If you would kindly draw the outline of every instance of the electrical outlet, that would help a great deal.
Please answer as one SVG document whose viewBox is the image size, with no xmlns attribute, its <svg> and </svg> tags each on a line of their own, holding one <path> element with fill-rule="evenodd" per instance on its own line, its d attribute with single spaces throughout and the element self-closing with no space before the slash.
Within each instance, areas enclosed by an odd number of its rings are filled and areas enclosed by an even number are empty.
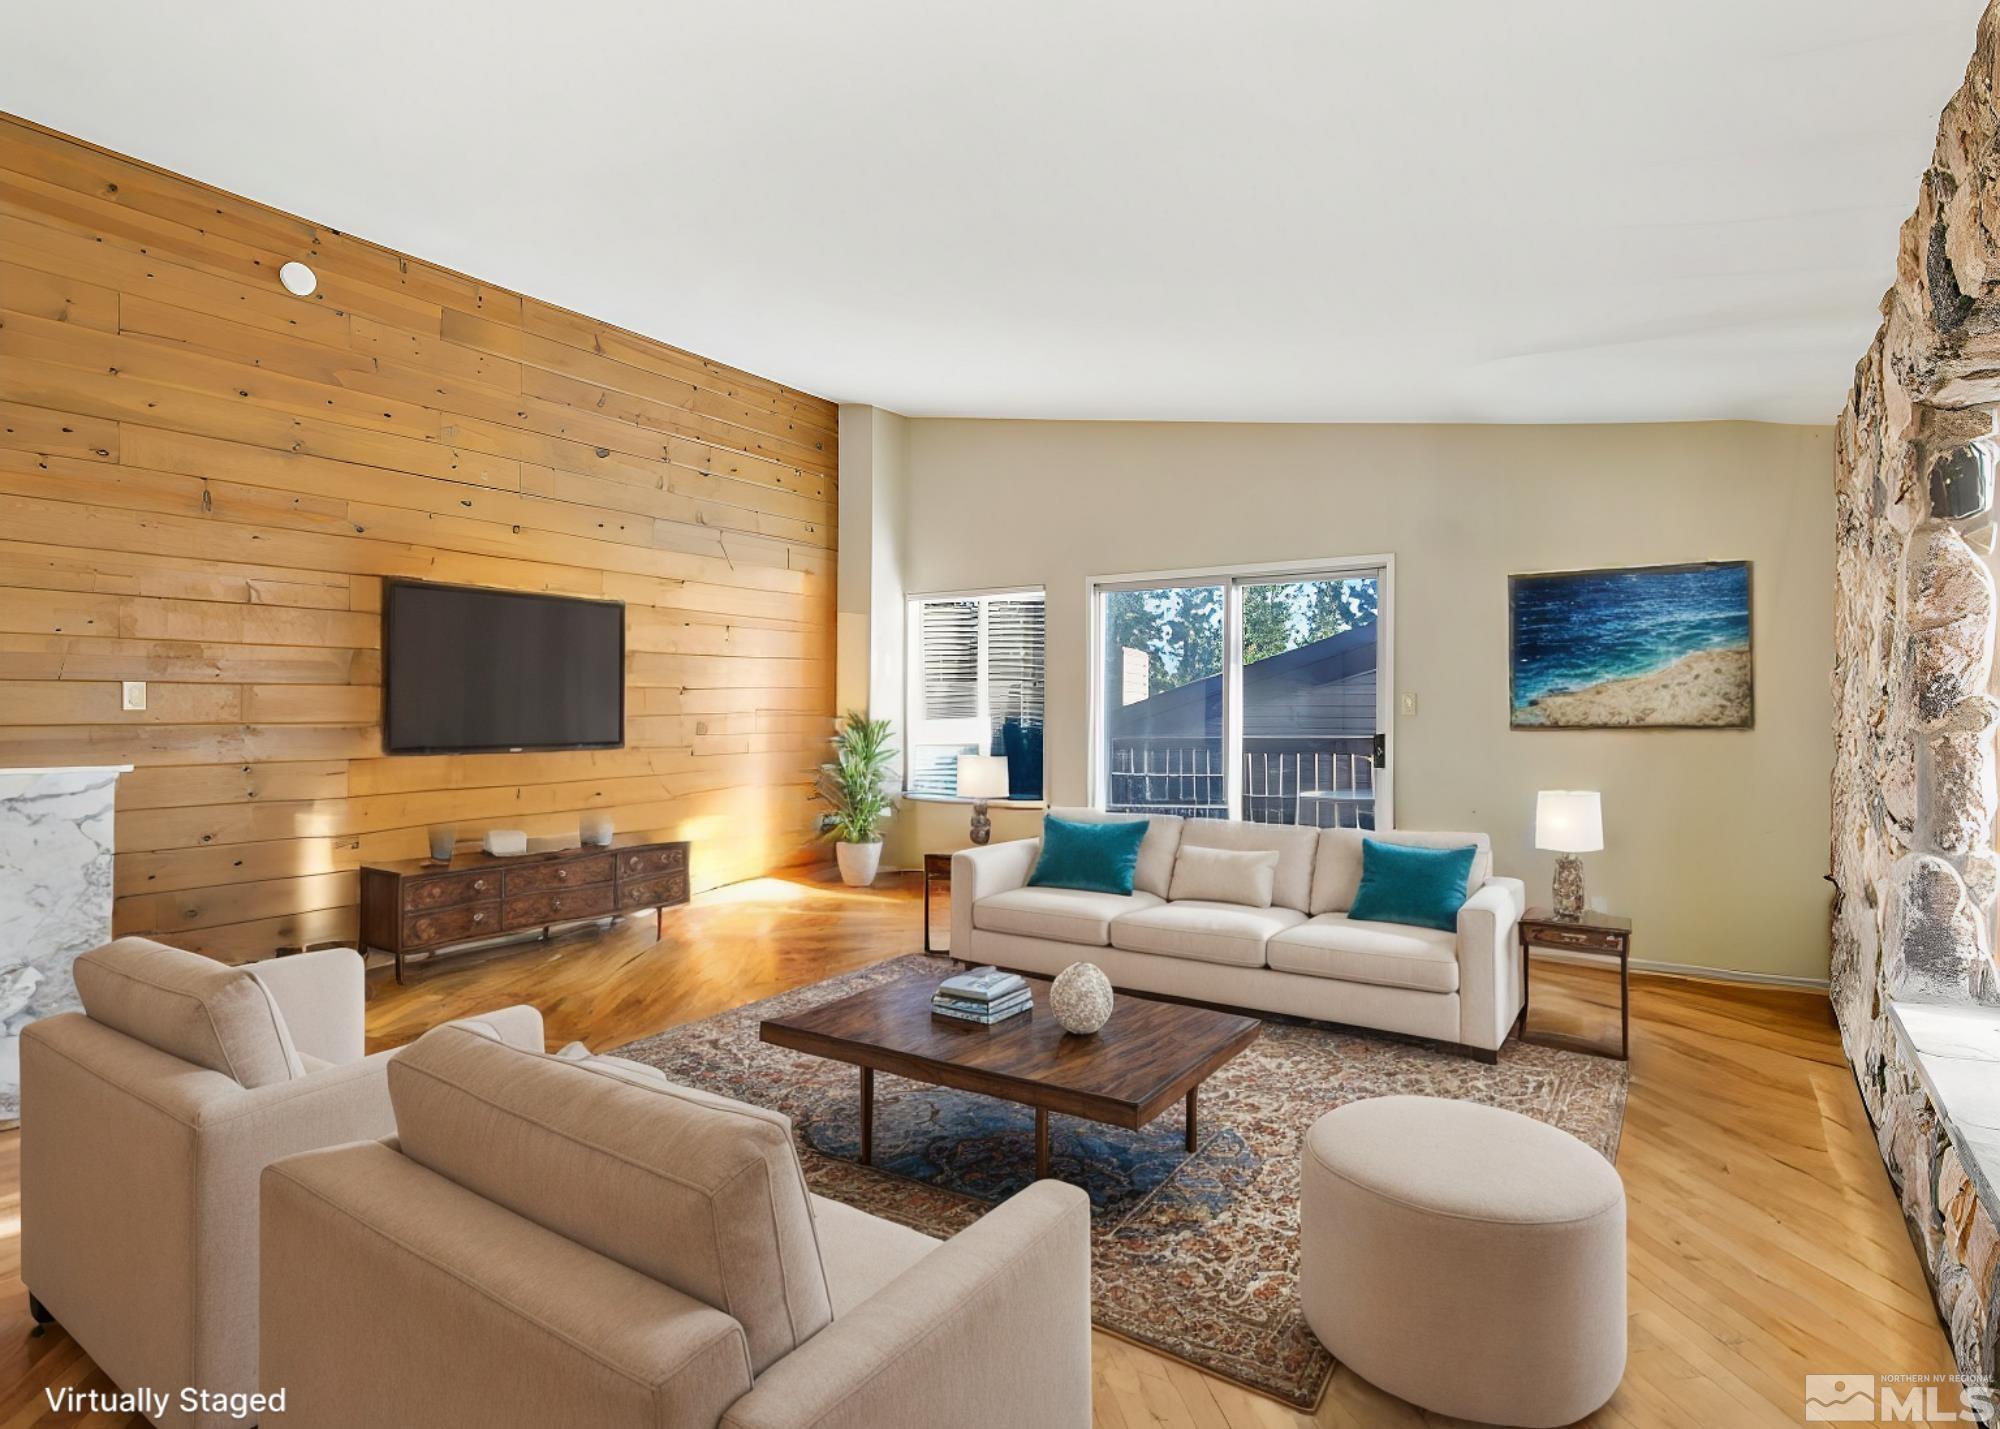
<svg viewBox="0 0 2000 1429">
<path fill-rule="evenodd" d="M 144 711 L 147 707 L 147 690 L 145 681 L 123 681 L 122 686 L 122 709 L 126 711 Z"/>
<path fill-rule="evenodd" d="M 1402 694 L 1401 701 L 1402 713 L 1407 716 L 1415 716 L 1418 712 L 1418 696 L 1413 692 Z"/>
</svg>

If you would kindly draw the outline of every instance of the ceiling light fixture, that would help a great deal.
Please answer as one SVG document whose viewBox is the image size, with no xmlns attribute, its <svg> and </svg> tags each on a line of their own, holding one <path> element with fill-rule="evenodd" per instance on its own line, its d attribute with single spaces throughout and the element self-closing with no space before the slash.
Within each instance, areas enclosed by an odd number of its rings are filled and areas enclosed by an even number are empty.
<svg viewBox="0 0 2000 1429">
<path fill-rule="evenodd" d="M 313 293 L 317 285 L 317 277 L 313 270 L 303 263 L 292 261 L 284 264 L 279 271 L 279 277 L 284 287 L 294 295 L 304 297 Z"/>
</svg>

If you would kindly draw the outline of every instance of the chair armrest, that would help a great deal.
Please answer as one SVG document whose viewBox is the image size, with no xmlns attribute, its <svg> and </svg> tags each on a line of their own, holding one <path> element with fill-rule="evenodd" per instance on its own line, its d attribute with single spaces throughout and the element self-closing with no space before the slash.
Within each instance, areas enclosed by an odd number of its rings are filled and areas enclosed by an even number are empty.
<svg viewBox="0 0 2000 1429">
<path fill-rule="evenodd" d="M 1038 858 L 1041 842 L 1039 838 L 1027 838 L 961 850 L 952 857 L 951 900 L 952 950 L 964 957 L 970 949 L 973 905 L 980 899 L 1025 886 Z"/>
<path fill-rule="evenodd" d="M 75 1013 L 31 1022 L 22 1034 L 23 1124 L 21 1191 L 24 1279 L 74 1334 L 118 1348 L 126 1383 L 199 1385 L 230 1393 L 254 1387 L 258 1363 L 254 1319 L 243 1319 L 257 1297 L 256 1200 L 259 1173 L 270 1160 L 330 1143 L 376 1139 L 395 1129 L 386 1083 L 386 1057 L 367 1058 L 247 1092 L 224 1074 L 189 1064 Z"/>
<path fill-rule="evenodd" d="M 255 963 L 247 970 L 263 984 L 282 1015 L 295 1047 L 302 1053 L 339 1065 L 360 1060 L 365 1051 L 365 966 L 360 955 L 353 949 L 333 948 Z"/>
<path fill-rule="evenodd" d="M 1461 1043 L 1489 1051 L 1499 1050 L 1521 1009 L 1520 955 L 1514 929 L 1525 908 L 1525 884 L 1515 878 L 1491 877 L 1460 908 L 1457 920 L 1457 956 L 1460 978 Z"/>
<path fill-rule="evenodd" d="M 967 1406 L 978 1406 L 981 1429 L 1088 1429 L 1091 1419 L 1089 1200 L 1080 1189 L 1047 1179 L 1032 1185 L 932 1252 L 877 1293 L 766 1370 L 723 1418 L 724 1429 L 861 1429 L 890 1424 L 939 1425 L 967 1423 Z"/>
<path fill-rule="evenodd" d="M 475 1023 L 483 1024 L 493 1030 L 503 1044 L 516 1048 L 541 1053 L 546 1052 L 544 1021 L 539 1009 L 530 1005 L 518 1004 L 455 1020 L 459 1024 Z"/>
<path fill-rule="evenodd" d="M 259 1147 L 263 1161 L 305 1150 L 360 1140 L 377 1140 L 393 1133 L 395 1126 L 387 1091 L 387 1065 L 392 1052 L 382 1051 L 343 1065 L 330 1067 L 287 1082 L 266 1085 L 231 1098 L 205 1101 L 193 1110 L 192 1122 L 203 1135 L 225 1134 L 232 1139 L 273 1137 Z"/>
</svg>

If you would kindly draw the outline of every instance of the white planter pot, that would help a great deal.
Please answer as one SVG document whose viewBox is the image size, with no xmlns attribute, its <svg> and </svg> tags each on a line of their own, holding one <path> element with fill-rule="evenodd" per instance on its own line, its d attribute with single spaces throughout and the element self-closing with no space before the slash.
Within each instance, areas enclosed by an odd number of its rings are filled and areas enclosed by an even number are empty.
<svg viewBox="0 0 2000 1429">
<path fill-rule="evenodd" d="M 837 863 L 844 883 L 850 886 L 863 887 L 871 885 L 876 876 L 881 858 L 882 844 L 878 841 L 869 843 L 836 842 Z"/>
</svg>

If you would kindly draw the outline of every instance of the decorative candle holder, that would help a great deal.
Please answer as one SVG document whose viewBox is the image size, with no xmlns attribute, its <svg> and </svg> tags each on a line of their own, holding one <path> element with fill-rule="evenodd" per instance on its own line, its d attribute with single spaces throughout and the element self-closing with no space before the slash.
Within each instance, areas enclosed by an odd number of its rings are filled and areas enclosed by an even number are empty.
<svg viewBox="0 0 2000 1429">
<path fill-rule="evenodd" d="M 428 833 L 430 860 L 435 863 L 449 863 L 454 855 L 457 837 L 456 827 L 450 825 L 430 826 Z"/>
<path fill-rule="evenodd" d="M 579 830 L 581 843 L 587 846 L 608 846 L 612 841 L 614 829 L 611 815 L 599 812 L 586 812 L 580 816 Z"/>
</svg>

